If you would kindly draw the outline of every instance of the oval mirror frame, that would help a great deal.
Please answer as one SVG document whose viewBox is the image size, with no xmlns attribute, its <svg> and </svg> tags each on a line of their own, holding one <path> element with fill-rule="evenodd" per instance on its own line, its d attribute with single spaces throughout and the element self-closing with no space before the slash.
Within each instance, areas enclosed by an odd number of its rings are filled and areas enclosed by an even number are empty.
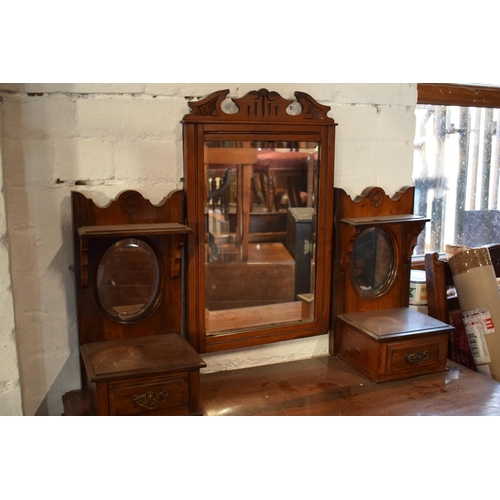
<svg viewBox="0 0 500 500">
<path fill-rule="evenodd" d="M 130 322 L 143 318 L 152 312 L 158 300 L 161 289 L 161 268 L 159 259 L 152 247 L 145 242 L 135 238 L 124 238 L 116 242 L 107 249 L 101 258 L 97 269 L 96 288 L 99 303 L 113 320 L 121 322 Z"/>
<path fill-rule="evenodd" d="M 183 118 L 184 182 L 187 224 L 194 232 L 188 246 L 188 263 L 186 275 L 186 326 L 189 342 L 200 353 L 246 347 L 328 333 L 329 329 L 332 235 L 335 121 L 326 115 L 331 108 L 320 104 L 307 94 L 295 91 L 293 99 L 284 99 L 278 93 L 260 89 L 239 98 L 232 98 L 233 112 L 227 114 L 229 89 L 216 92 L 201 100 L 187 102 L 192 111 Z M 234 328 L 214 335 L 207 335 L 209 321 L 206 309 L 206 266 L 208 238 L 205 232 L 206 220 L 207 181 L 206 176 L 206 146 L 210 143 L 244 143 L 248 141 L 254 143 L 314 143 L 318 145 L 318 162 L 319 166 L 314 193 L 314 206 L 313 271 L 315 276 L 313 293 L 305 294 L 302 303 L 302 317 L 306 320 L 289 323 L 276 323 L 272 321 L 245 329 Z"/>
</svg>

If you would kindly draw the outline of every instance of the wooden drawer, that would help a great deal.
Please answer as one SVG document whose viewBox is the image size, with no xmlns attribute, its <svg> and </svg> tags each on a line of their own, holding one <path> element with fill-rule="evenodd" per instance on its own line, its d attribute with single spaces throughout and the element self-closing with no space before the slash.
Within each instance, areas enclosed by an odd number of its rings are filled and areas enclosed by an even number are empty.
<svg viewBox="0 0 500 500">
<path fill-rule="evenodd" d="M 88 397 L 90 413 L 94 415 L 199 415 L 199 369 L 207 365 L 181 335 L 171 334 L 105 341 L 86 344 L 80 347 L 85 370 L 84 375 L 84 391 Z"/>
<path fill-rule="evenodd" d="M 445 368 L 447 349 L 447 336 L 439 335 L 428 338 L 410 341 L 388 342 L 386 346 L 386 365 L 385 376 L 390 377 L 393 375 L 406 375 L 411 376 L 415 374 L 431 371 L 434 371 Z"/>
<path fill-rule="evenodd" d="M 342 315 L 336 318 L 335 327 L 335 354 L 375 382 L 381 382 L 406 378 L 422 374 L 445 370 L 446 366 L 448 339 L 452 327 L 420 313 L 407 308 L 394 309 Z"/>
<path fill-rule="evenodd" d="M 170 377 L 165 377 L 154 379 L 148 378 L 108 384 L 109 415 L 185 415 L 189 413 L 189 375 L 185 373 Z"/>
</svg>

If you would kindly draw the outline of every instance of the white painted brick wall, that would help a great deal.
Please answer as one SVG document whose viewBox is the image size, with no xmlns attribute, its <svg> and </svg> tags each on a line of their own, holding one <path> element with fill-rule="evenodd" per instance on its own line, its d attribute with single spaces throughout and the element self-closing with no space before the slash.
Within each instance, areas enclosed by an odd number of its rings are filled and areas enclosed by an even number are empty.
<svg viewBox="0 0 500 500">
<path fill-rule="evenodd" d="M 9 264 L 9 250 L 6 217 L 2 165 L 2 147 L 1 142 L 2 132 L 2 121 L 0 116 L 0 416 L 17 416 L 22 415 L 21 396 L 17 351 L 14 324 L 14 315 Z"/>
<path fill-rule="evenodd" d="M 136 189 L 155 203 L 159 203 L 170 191 L 181 187 L 179 180 L 182 175 L 182 116 L 189 112 L 186 96 L 202 97 L 214 91 L 227 88 L 233 97 L 241 97 L 250 90 L 265 88 L 279 92 L 283 97 L 292 98 L 295 90 L 307 92 L 321 103 L 332 107 L 330 114 L 339 124 L 337 128 L 335 184 L 355 196 L 369 185 L 381 186 L 390 195 L 411 182 L 416 84 L 189 84 L 1 84 L 3 131 L 3 164 L 17 337 L 24 410 L 26 414 L 62 414 L 61 394 L 79 386 L 74 277 L 70 267 L 73 263 L 71 232 L 70 191 L 75 188 L 91 195 L 102 206 L 124 189 Z M 207 372 L 303 358 L 327 353 L 327 337 L 323 336 L 205 356 L 208 363 Z M 14 342 L 9 340 L 10 349 L 0 351 L 0 365 L 16 366 Z M 1 318 L 0 332 L 13 330 Z M 74 186 L 77 180 L 90 181 L 88 186 Z M 14 386 L 17 380 L 14 373 L 10 378 Z M 18 407 L 12 402 L 11 411 L 16 412 Z"/>
</svg>

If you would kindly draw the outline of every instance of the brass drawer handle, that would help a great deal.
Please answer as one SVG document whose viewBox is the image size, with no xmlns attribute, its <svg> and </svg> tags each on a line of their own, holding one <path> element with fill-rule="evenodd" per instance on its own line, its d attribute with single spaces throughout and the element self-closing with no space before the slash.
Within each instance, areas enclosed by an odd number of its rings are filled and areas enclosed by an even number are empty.
<svg viewBox="0 0 500 500">
<path fill-rule="evenodd" d="M 405 355 L 405 360 L 410 363 L 418 365 L 422 363 L 424 361 L 429 358 L 429 354 L 428 350 L 426 350 L 422 352 L 421 351 L 417 351 L 413 353 Z"/>
<path fill-rule="evenodd" d="M 137 394 L 133 395 L 133 401 L 140 406 L 150 409 L 154 409 L 161 403 L 166 400 L 166 397 L 169 391 L 163 391 L 159 393 L 151 391 L 148 391 L 147 393 L 140 395 Z"/>
</svg>

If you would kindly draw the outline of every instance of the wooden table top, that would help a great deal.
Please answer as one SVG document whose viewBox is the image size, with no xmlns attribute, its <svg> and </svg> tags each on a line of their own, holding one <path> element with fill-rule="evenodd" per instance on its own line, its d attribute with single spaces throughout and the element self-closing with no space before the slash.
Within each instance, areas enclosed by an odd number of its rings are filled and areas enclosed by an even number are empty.
<svg viewBox="0 0 500 500">
<path fill-rule="evenodd" d="M 310 359 L 252 368 L 201 375 L 201 408 L 204 415 L 213 416 L 224 415 L 229 416 L 244 415 L 248 416 L 269 415 L 284 416 L 288 415 L 321 416 L 409 416 L 426 415 L 461 416 L 500 415 L 500 384 L 482 375 L 449 361 L 447 372 L 419 376 L 404 380 L 377 384 L 367 379 L 337 357 L 325 356 Z"/>
</svg>

